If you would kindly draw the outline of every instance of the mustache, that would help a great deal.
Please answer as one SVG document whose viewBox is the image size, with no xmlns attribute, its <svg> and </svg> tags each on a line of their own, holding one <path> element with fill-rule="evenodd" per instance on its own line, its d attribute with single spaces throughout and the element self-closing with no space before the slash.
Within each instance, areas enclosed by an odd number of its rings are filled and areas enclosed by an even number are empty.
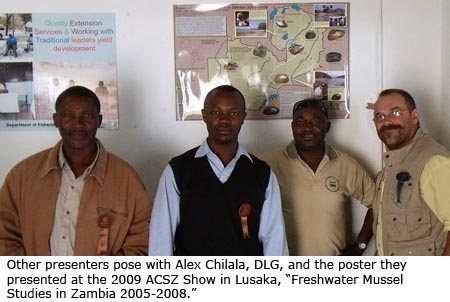
<svg viewBox="0 0 450 302">
<path fill-rule="evenodd" d="M 403 127 L 399 125 L 390 125 L 386 126 L 383 126 L 380 130 L 380 131 L 391 130 L 401 130 Z"/>
</svg>

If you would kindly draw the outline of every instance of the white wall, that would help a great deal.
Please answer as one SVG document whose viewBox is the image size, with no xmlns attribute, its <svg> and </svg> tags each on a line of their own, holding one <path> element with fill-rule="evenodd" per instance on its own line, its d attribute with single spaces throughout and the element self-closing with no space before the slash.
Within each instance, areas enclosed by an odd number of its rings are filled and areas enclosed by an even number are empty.
<svg viewBox="0 0 450 302">
<path fill-rule="evenodd" d="M 450 80 L 450 31 L 448 30 L 450 27 L 450 21 L 446 13 L 450 8 L 450 1 L 442 1 L 441 17 L 442 17 L 442 28 L 447 30 L 442 30 L 442 39 L 443 43 L 442 48 L 442 83 L 441 106 L 441 122 L 439 123 L 440 129 L 439 137 L 442 144 L 443 144 L 448 148 L 450 148 Z"/>
<path fill-rule="evenodd" d="M 443 2 L 448 7 L 448 1 L 436 0 L 416 0 L 412 1 L 406 0 L 383 0 L 383 17 L 382 21 L 383 31 L 383 88 L 389 88 L 396 87 L 405 89 L 411 93 L 415 99 L 417 104 L 421 126 L 424 130 L 439 139 L 440 129 L 445 123 L 441 123 L 441 115 L 443 95 L 442 90 L 442 62 L 443 45 L 442 40 L 443 28 L 447 28 L 448 36 L 448 21 L 447 27 L 443 26 L 442 21 L 448 19 L 443 8 Z"/>
<path fill-rule="evenodd" d="M 205 127 L 202 121 L 175 122 L 175 105 L 172 4 L 207 3 L 212 1 L 199 0 L 159 1 L 137 0 L 133 1 L 105 0 L 54 1 L 48 0 L 34 1 L 16 0 L 3 2 L 2 12 L 112 12 L 116 14 L 116 30 L 118 61 L 119 107 L 120 131 L 100 130 L 98 136 L 110 150 L 131 163 L 137 169 L 148 189 L 150 196 L 154 196 L 160 174 L 170 158 L 202 142 L 206 135 Z M 377 93 L 383 88 L 396 87 L 407 89 L 416 97 L 421 115 L 421 122 L 425 129 L 433 134 L 439 134 L 440 116 L 450 116 L 449 109 L 441 105 L 442 94 L 448 96 L 448 84 L 442 85 L 442 19 L 446 20 L 443 7 L 449 8 L 449 3 L 439 0 L 353 0 L 350 7 L 351 21 L 351 33 L 350 66 L 351 120 L 334 120 L 328 140 L 358 158 L 373 173 L 381 168 L 381 146 L 371 121 L 371 112 L 365 109 L 366 102 L 376 100 Z M 60 138 L 56 130 L 39 130 L 35 131 L 1 131 L 0 183 L 13 165 L 25 157 L 54 144 Z M 291 139 L 289 121 L 245 121 L 239 140 L 254 154 L 284 145 Z M 354 225 L 359 225 L 363 215 L 357 215 Z M 448 122 L 443 131 L 450 133 L 450 127 Z M 444 45 L 449 46 L 450 40 L 447 36 Z M 446 144 L 450 145 L 447 134 Z M 283 3 L 288 1 L 271 1 Z"/>
</svg>

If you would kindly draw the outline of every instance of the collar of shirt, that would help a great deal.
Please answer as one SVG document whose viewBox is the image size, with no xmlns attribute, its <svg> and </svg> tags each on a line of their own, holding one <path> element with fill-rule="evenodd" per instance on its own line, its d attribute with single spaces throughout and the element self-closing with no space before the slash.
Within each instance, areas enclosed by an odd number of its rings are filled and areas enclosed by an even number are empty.
<svg viewBox="0 0 450 302">
<path fill-rule="evenodd" d="M 253 162 L 250 155 L 245 148 L 240 144 L 238 144 L 238 148 L 234 157 L 232 161 L 225 167 L 220 159 L 211 149 L 205 140 L 200 146 L 195 154 L 195 158 L 206 156 L 211 167 L 217 177 L 222 183 L 226 182 L 233 171 L 236 165 L 237 161 L 242 155 L 248 157 L 251 162 Z"/>
<path fill-rule="evenodd" d="M 96 158 L 94 161 L 94 166 L 89 176 L 93 176 L 102 186 L 105 178 L 108 153 L 102 144 L 98 139 L 97 141 L 98 149 L 98 153 Z M 59 170 L 61 167 L 59 161 L 59 154 L 62 142 L 61 140 L 52 148 L 51 148 L 47 158 L 43 166 L 42 171 L 41 177 L 45 177 L 49 174 L 54 170 Z"/>
<path fill-rule="evenodd" d="M 82 176 L 83 179 L 85 179 L 89 176 L 91 171 L 95 165 L 99 157 L 100 147 L 98 141 L 97 143 L 97 152 L 95 157 L 92 163 L 87 167 Z M 66 158 L 65 158 L 62 148 L 63 150 L 63 144 L 61 143 L 58 154 L 58 161 L 60 168 L 64 170 L 65 166 L 66 166 L 71 170 Z"/>
<path fill-rule="evenodd" d="M 300 160 L 301 158 L 298 153 L 295 145 L 295 141 L 293 139 L 288 145 L 286 148 L 286 151 L 289 157 L 293 159 L 299 158 Z M 338 158 L 338 154 L 336 150 L 331 146 L 327 144 L 325 144 L 325 154 L 324 159 L 325 157 L 330 160 L 334 160 Z"/>
<path fill-rule="evenodd" d="M 385 168 L 390 168 L 394 167 L 394 164 L 398 165 L 399 164 L 406 158 L 406 156 L 411 150 L 414 146 L 416 141 L 422 136 L 425 135 L 419 127 L 415 135 L 409 144 L 399 149 L 387 151 L 383 154 L 384 164 Z"/>
<path fill-rule="evenodd" d="M 295 140 L 292 140 L 288 145 L 285 150 L 288 156 L 292 159 L 298 159 L 305 167 L 311 171 L 311 173 L 316 174 L 330 161 L 337 159 L 339 156 L 337 151 L 331 146 L 327 144 L 325 144 L 325 150 L 324 155 L 320 162 L 318 167 L 317 168 L 316 172 L 312 171 L 308 164 L 301 158 L 297 151 L 295 144 Z"/>
</svg>

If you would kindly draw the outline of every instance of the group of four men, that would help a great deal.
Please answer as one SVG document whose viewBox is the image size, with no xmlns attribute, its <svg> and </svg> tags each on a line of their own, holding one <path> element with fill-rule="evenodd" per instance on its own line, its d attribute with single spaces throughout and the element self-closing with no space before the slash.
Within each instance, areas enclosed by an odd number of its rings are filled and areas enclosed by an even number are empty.
<svg viewBox="0 0 450 302">
<path fill-rule="evenodd" d="M 0 255 L 147 255 L 322 255 L 361 255 L 374 230 L 378 255 L 450 255 L 450 190 L 447 183 L 450 175 L 449 152 L 420 130 L 418 115 L 414 101 L 407 92 L 397 89 L 385 90 L 379 96 L 374 108 L 374 121 L 379 137 L 386 145 L 385 164 L 374 182 L 357 161 L 325 143 L 325 137 L 330 127 L 327 111 L 321 101 L 310 99 L 299 101 L 293 107 L 292 132 L 294 139 L 286 148 L 263 155 L 265 162 L 250 154 L 237 140 L 246 115 L 244 97 L 235 87 L 224 85 L 215 88 L 206 95 L 202 114 L 209 136 L 200 146 L 172 159 L 164 171 L 152 206 L 141 180 L 131 166 L 107 151 L 96 137 L 97 128 L 101 126 L 100 102 L 95 93 L 81 86 L 70 87 L 59 95 L 55 105 L 54 122 L 62 138 L 54 147 L 36 154 L 17 164 L 8 174 L 0 191 Z M 351 196 L 369 208 L 362 228 L 355 243 L 346 238 L 346 206 Z"/>
</svg>

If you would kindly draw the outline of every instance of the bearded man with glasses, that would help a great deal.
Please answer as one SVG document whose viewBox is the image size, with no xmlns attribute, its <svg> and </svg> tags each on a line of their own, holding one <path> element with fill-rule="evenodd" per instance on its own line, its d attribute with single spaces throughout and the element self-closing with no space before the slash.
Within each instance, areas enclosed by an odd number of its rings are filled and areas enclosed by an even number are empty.
<svg viewBox="0 0 450 302">
<path fill-rule="evenodd" d="M 388 89 L 381 92 L 374 106 L 374 123 L 379 137 L 385 145 L 387 151 L 383 154 L 384 168 L 378 173 L 376 181 L 376 193 L 373 205 L 374 217 L 374 230 L 378 254 L 383 256 L 394 255 L 450 255 L 450 188 L 449 184 L 450 174 L 450 152 L 421 130 L 419 122 L 419 117 L 413 97 L 406 91 L 399 89 Z"/>
</svg>

